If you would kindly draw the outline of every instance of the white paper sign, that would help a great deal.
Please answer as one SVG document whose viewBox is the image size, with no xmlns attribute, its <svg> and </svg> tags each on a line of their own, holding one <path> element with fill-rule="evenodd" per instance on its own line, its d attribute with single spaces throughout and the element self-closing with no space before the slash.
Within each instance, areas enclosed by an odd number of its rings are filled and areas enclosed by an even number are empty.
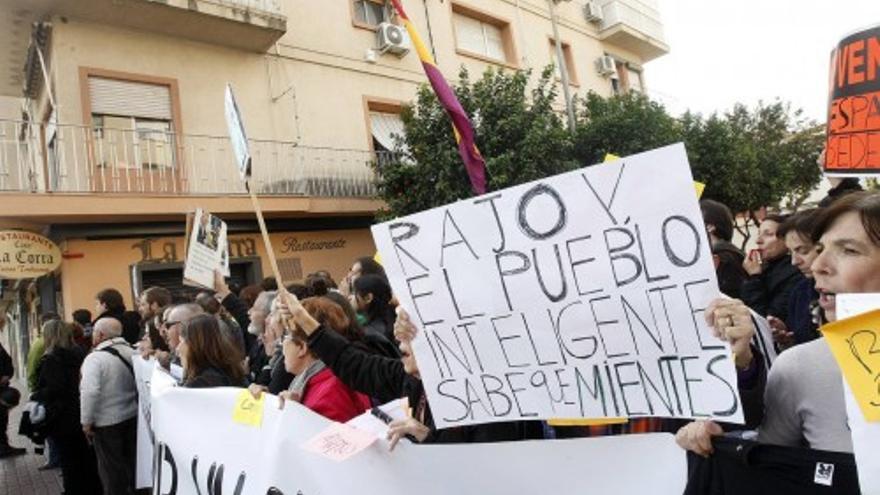
<svg viewBox="0 0 880 495">
<path fill-rule="evenodd" d="M 421 330 L 413 346 L 436 423 L 441 427 L 518 419 L 628 417 L 709 417 L 731 422 L 743 422 L 730 347 L 711 336 L 702 312 L 719 293 L 706 233 L 683 145 L 679 144 L 465 200 L 374 226 L 372 232 L 396 295 Z"/>
<path fill-rule="evenodd" d="M 225 116 L 231 144 L 234 152 L 242 181 L 247 181 L 251 175 L 251 156 L 249 152 L 247 139 L 244 127 L 239 110 L 232 91 L 231 85 L 227 83 L 225 94 Z"/>
<path fill-rule="evenodd" d="M 844 387 L 848 422 L 851 432 L 861 492 L 864 495 L 880 495 L 880 455 L 876 448 L 880 443 L 880 423 L 871 423 L 867 422 L 855 397 L 845 378 L 842 378 Z M 839 318 L 843 319 L 876 309 L 880 308 L 880 294 L 874 293 L 865 293 L 861 294 L 838 294 L 835 301 L 836 311 Z"/>
<path fill-rule="evenodd" d="M 220 218 L 201 209 L 197 209 L 193 217 L 192 227 L 187 244 L 187 249 L 183 275 L 185 284 L 213 289 L 214 283 L 215 271 L 219 270 L 224 276 L 228 273 L 228 256 L 227 225 Z"/>
<path fill-rule="evenodd" d="M 390 453 L 385 443 L 376 442 L 342 462 L 302 449 L 302 445 L 333 423 L 296 403 L 288 401 L 282 411 L 278 409 L 275 396 L 268 396 L 261 429 L 234 423 L 231 412 L 240 389 L 176 389 L 154 396 L 152 405 L 157 457 L 154 493 L 181 495 L 229 493 L 239 495 L 303 495 L 359 493 L 380 493 L 384 495 L 509 494 L 682 494 L 686 481 L 685 453 L 675 443 L 671 434 L 631 435 L 612 437 L 472 444 L 414 445 L 404 440 Z"/>
</svg>

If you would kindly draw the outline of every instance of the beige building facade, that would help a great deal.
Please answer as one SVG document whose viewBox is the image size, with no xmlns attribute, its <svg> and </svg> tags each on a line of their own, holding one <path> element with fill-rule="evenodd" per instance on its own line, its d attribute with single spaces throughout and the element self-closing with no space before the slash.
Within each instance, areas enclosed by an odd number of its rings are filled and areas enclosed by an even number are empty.
<svg viewBox="0 0 880 495">
<path fill-rule="evenodd" d="M 171 283 L 181 268 L 184 215 L 196 207 L 206 208 L 230 223 L 230 242 L 258 238 L 256 224 L 228 142 L 223 103 L 226 84 L 231 84 L 243 117 L 254 161 L 253 187 L 260 193 L 276 251 L 283 260 L 285 284 L 325 267 L 341 279 L 354 257 L 374 251 L 368 228 L 381 206 L 373 185 L 375 166 L 394 151 L 393 135 L 403 131 L 397 114 L 426 80 L 419 61 L 388 3 L 373 0 L 15 0 L 0 4 L 0 50 L 7 52 L 0 73 L 0 227 L 37 231 L 59 244 L 65 258 L 59 271 L 36 280 L 0 280 L 6 313 L 18 333 L 32 335 L 38 313 L 54 310 L 68 316 L 78 307 L 92 308 L 94 293 L 108 285 L 120 289 L 131 308 L 137 293 L 150 283 Z M 538 72 L 557 57 L 550 13 L 556 13 L 562 50 L 574 94 L 645 91 L 644 63 L 668 52 L 656 0 L 580 0 L 552 3 L 541 0 L 403 0 L 403 4 L 447 79 L 454 80 L 463 65 L 475 78 L 489 67 Z M 268 272 L 259 241 L 252 249 L 230 249 L 238 283 L 255 283 Z M 302 249 L 284 252 L 285 240 L 292 237 Z M 307 249 L 332 244 L 336 249 Z"/>
</svg>

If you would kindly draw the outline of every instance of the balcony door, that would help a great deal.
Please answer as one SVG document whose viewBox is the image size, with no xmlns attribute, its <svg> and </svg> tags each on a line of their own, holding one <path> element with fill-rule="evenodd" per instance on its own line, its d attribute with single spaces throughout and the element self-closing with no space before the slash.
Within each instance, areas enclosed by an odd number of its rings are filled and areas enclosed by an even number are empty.
<svg viewBox="0 0 880 495">
<path fill-rule="evenodd" d="M 91 177 L 92 190 L 96 192 L 123 193 L 170 194 L 181 192 L 184 179 L 180 160 L 170 86 L 166 85 L 100 77 L 88 76 L 88 86 L 91 115 L 92 137 L 90 145 L 92 158 Z"/>
</svg>

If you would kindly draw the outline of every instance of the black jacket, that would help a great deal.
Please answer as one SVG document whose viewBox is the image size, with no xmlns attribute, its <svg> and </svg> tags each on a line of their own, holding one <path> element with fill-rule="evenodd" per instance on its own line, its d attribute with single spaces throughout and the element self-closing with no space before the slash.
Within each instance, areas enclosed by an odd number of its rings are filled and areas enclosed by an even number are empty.
<svg viewBox="0 0 880 495">
<path fill-rule="evenodd" d="M 0 377 L 7 377 L 12 378 L 14 375 L 14 369 L 12 359 L 11 357 L 2 345 L 0 343 Z"/>
<path fill-rule="evenodd" d="M 386 334 L 386 323 L 379 319 L 374 319 L 364 327 L 364 344 L 375 353 L 389 358 L 396 359 L 401 358 L 400 353 L 394 342 L 389 340 Z"/>
<path fill-rule="evenodd" d="M 248 328 L 250 324 L 250 320 L 248 314 L 249 309 L 245 303 L 234 294 L 230 292 L 220 303 L 238 324 L 241 330 L 244 343 L 245 355 L 249 354 L 256 341 L 256 337 L 248 332 Z"/>
<path fill-rule="evenodd" d="M 800 271 L 791 264 L 791 259 L 790 255 L 786 255 L 765 263 L 761 274 L 749 277 L 743 284 L 741 291 L 741 300 L 760 315 L 765 317 L 771 315 L 785 321 L 788 316 L 790 296 L 794 287 L 804 278 Z"/>
<path fill-rule="evenodd" d="M 191 379 L 186 381 L 183 386 L 187 388 L 202 388 L 225 387 L 241 387 L 246 384 L 237 381 L 219 369 L 213 367 L 209 367 L 199 373 Z"/>
<path fill-rule="evenodd" d="M 81 430 L 79 389 L 80 371 L 84 356 L 78 346 L 70 349 L 56 348 L 42 357 L 40 363 L 36 390 L 31 394 L 31 399 L 42 403 L 46 409 L 47 416 L 46 425 L 46 430 L 49 435 L 61 436 L 74 434 Z"/>
<path fill-rule="evenodd" d="M 383 403 L 406 396 L 414 410 L 418 410 L 419 405 L 424 402 L 425 393 L 420 380 L 406 373 L 400 360 L 369 353 L 333 331 L 326 331 L 322 326 L 309 337 L 309 348 L 329 367 L 340 380 L 353 389 L 375 398 Z M 440 430 L 436 429 L 429 405 L 425 401 L 424 423 L 431 431 L 423 443 L 463 443 L 509 441 L 544 438 L 541 423 L 536 421 L 517 421 L 455 427 Z"/>
<path fill-rule="evenodd" d="M 141 337 L 140 314 L 134 311 L 125 311 L 124 309 L 103 312 L 94 320 L 93 325 L 100 319 L 109 317 L 117 319 L 122 326 L 122 336 L 129 344 L 133 346 L 137 344 Z"/>
<path fill-rule="evenodd" d="M 744 253 L 729 241 L 720 240 L 712 244 L 712 254 L 718 257 L 718 265 L 716 269 L 716 273 L 720 291 L 726 295 L 733 298 L 739 298 L 741 286 L 748 276 L 742 265 L 744 260 Z"/>
</svg>

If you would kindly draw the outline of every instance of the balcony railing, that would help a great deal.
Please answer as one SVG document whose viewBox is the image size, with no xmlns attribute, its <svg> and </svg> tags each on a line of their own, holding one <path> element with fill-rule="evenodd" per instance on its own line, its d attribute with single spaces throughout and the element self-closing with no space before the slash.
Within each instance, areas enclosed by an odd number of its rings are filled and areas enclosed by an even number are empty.
<svg viewBox="0 0 880 495">
<path fill-rule="evenodd" d="M 639 0 L 605 0 L 602 5 L 603 19 L 600 29 L 600 36 L 602 40 L 620 45 L 635 52 L 647 60 L 652 59 L 669 51 L 665 41 L 665 37 L 660 15 L 655 6 Z"/>
<path fill-rule="evenodd" d="M 72 125 L 35 125 L 20 121 L 0 120 L 0 192 L 116 193 L 154 195 L 230 195 L 246 193 L 227 137 L 171 133 L 152 129 L 114 129 Z M 260 194 L 347 197 L 375 197 L 375 167 L 393 159 L 392 154 L 358 150 L 299 146 L 291 142 L 251 139 L 249 143 L 253 161 L 251 184 Z"/>
</svg>

